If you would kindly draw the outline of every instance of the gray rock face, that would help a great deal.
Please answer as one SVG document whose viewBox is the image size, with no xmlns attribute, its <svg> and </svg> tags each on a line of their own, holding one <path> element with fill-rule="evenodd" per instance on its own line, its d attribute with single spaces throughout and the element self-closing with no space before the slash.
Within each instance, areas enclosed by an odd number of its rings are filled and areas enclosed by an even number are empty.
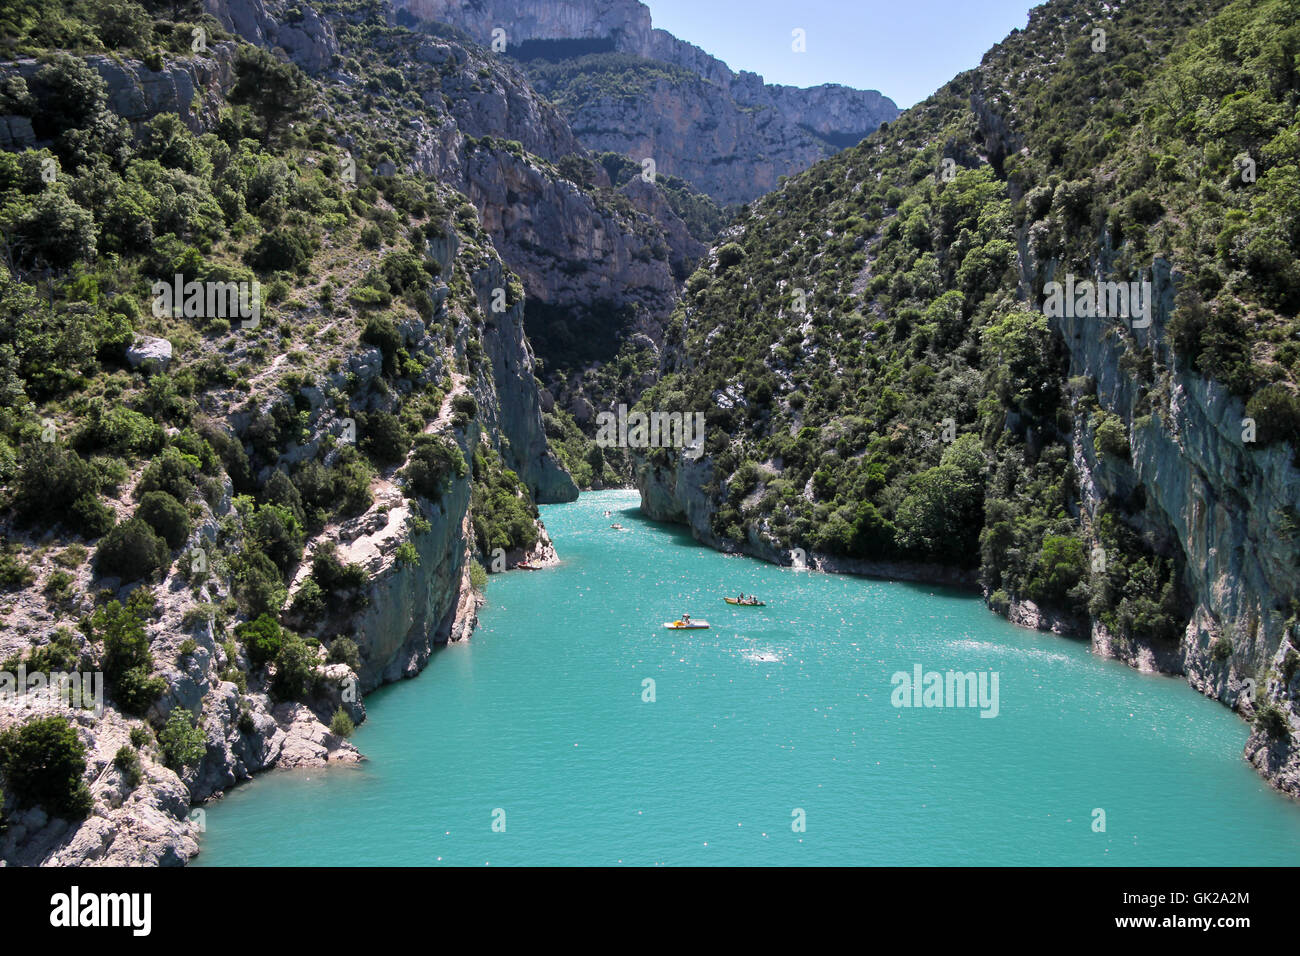
<svg viewBox="0 0 1300 956">
<path fill-rule="evenodd" d="M 84 60 L 105 80 L 108 109 L 137 128 L 160 113 L 175 113 L 193 132 L 202 132 L 216 123 L 221 95 L 232 87 L 235 44 L 227 42 L 211 46 L 206 53 L 166 61 L 160 71 L 151 70 L 142 61 L 98 55 L 87 56 Z M 34 145 L 31 123 L 20 117 L 2 117 L 0 121 L 0 146 L 11 148 Z M 0 72 L 17 74 L 30 84 L 45 64 L 24 59 L 0 66 Z"/>
<path fill-rule="evenodd" d="M 19 151 L 33 146 L 36 140 L 31 121 L 28 117 L 16 115 L 0 116 L 0 148 L 9 151 Z"/>
<path fill-rule="evenodd" d="M 570 476 L 561 467 L 550 450 L 544 431 L 540 396 L 534 380 L 534 361 L 524 330 L 523 301 L 517 302 L 503 313 L 491 313 L 490 305 L 494 290 L 505 286 L 504 272 L 499 262 L 493 261 L 472 277 L 483 310 L 495 325 L 495 334 L 488 336 L 485 347 L 492 369 L 491 385 L 496 401 L 488 403 L 484 424 L 490 435 L 499 437 L 496 446 L 508 465 L 530 489 L 537 503 L 569 502 L 578 499 L 578 489 Z"/>
<path fill-rule="evenodd" d="M 137 340 L 126 350 L 127 361 L 133 369 L 140 368 L 149 371 L 165 371 L 172 358 L 172 346 L 169 340 L 154 337 L 144 336 Z"/>
<path fill-rule="evenodd" d="M 676 81 L 660 80 L 643 89 L 597 96 L 563 107 L 576 135 L 589 149 L 617 151 L 641 159 L 653 156 L 661 173 L 681 176 L 723 203 L 746 202 L 776 187 L 779 176 L 792 174 L 858 140 L 899 114 L 896 105 L 882 94 L 830 84 L 808 89 L 766 84 L 758 74 L 733 72 L 724 62 L 662 30 L 652 28 L 649 9 L 637 0 L 575 0 L 559 4 L 537 0 L 486 0 L 472 5 L 453 0 L 392 0 L 395 7 L 420 18 L 454 24 L 485 46 L 491 43 L 493 29 L 505 29 L 510 46 L 532 40 L 601 40 L 614 51 L 680 67 L 686 73 Z"/>
<path fill-rule="evenodd" d="M 1123 418 L 1130 430 L 1131 462 L 1098 462 L 1084 421 L 1075 426 L 1075 459 L 1084 509 L 1090 520 L 1104 498 L 1143 488 L 1146 505 L 1138 521 L 1140 529 L 1180 550 L 1185 560 L 1185 584 L 1194 604 L 1190 623 L 1177 648 L 1148 646 L 1117 647 L 1098 624 L 1093 627 L 1093 648 L 1147 669 L 1184 675 L 1200 692 L 1250 714 L 1256 706 L 1244 682 L 1251 680 L 1262 690 L 1262 699 L 1279 708 L 1292 731 L 1283 739 L 1274 739 L 1256 726 L 1246 749 L 1249 758 L 1278 788 L 1300 798 L 1300 749 L 1295 741 L 1300 722 L 1294 703 L 1295 681 L 1283 677 L 1297 637 L 1287 623 L 1287 604 L 1300 590 L 1296 567 L 1297 549 L 1288 519 L 1300 506 L 1300 476 L 1285 445 L 1263 447 L 1243 441 L 1244 407 L 1219 385 L 1180 365 L 1146 417 L 1139 417 L 1137 383 L 1120 365 L 1124 338 L 1133 337 L 1165 363 L 1174 363 L 1165 330 L 1173 310 L 1174 276 L 1167 262 L 1156 260 L 1152 277 L 1156 305 L 1150 329 L 1103 327 L 1104 320 L 1065 317 L 1055 321 L 1069 347 L 1070 373 L 1095 379 L 1099 404 Z M 1110 279 L 1110 264 L 1102 257 L 1097 275 Z"/>
<path fill-rule="evenodd" d="M 338 43 L 331 27 L 311 6 L 304 4 L 290 4 L 277 0 L 204 0 L 205 9 L 228 30 L 259 46 L 283 49 L 292 61 L 309 73 L 317 74 L 331 67 L 338 50 Z"/>
</svg>

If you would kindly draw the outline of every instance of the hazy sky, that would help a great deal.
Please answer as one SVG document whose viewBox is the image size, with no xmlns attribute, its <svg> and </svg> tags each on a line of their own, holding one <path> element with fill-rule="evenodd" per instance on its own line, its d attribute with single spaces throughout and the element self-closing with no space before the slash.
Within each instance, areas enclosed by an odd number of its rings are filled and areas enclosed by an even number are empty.
<svg viewBox="0 0 1300 956">
<path fill-rule="evenodd" d="M 761 73 L 768 82 L 804 86 L 833 82 L 879 90 L 905 108 L 920 101 L 961 71 L 977 66 L 984 52 L 1014 29 L 1026 26 L 1028 12 L 1039 0 L 746 0 L 643 0 L 651 10 L 654 24 L 726 61 L 732 69 Z M 792 52 L 792 31 L 799 27 L 806 32 L 807 53 Z"/>
</svg>

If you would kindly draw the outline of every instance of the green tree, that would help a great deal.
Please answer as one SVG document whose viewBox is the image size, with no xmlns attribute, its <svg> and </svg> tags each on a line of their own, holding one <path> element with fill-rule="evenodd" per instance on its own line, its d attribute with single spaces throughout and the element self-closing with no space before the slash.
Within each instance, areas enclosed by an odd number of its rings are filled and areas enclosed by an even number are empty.
<svg viewBox="0 0 1300 956">
<path fill-rule="evenodd" d="M 238 625 L 235 630 L 236 637 L 242 642 L 248 654 L 250 662 L 254 667 L 260 667 L 275 659 L 280 652 L 283 641 L 283 632 L 277 621 L 269 614 L 263 613 L 253 620 Z"/>
<path fill-rule="evenodd" d="M 263 49 L 245 46 L 241 49 L 236 62 L 236 83 L 230 95 L 231 102 L 248 105 L 262 120 L 264 128 L 264 141 L 268 142 L 282 130 L 285 125 L 304 114 L 310 102 L 312 88 L 309 80 L 296 65 L 281 61 Z"/>
<path fill-rule="evenodd" d="M 175 772 L 179 773 L 188 768 L 197 766 L 206 754 L 207 744 L 205 732 L 197 725 L 194 715 L 184 708 L 178 707 L 171 711 L 163 730 L 157 735 L 164 764 Z"/>
<path fill-rule="evenodd" d="M 12 727 L 0 735 L 0 775 L 21 806 L 40 805 L 54 815 L 76 820 L 87 816 L 94 802 L 83 778 L 86 769 L 85 750 L 75 729 L 62 717 L 54 716 L 32 720 Z"/>
<path fill-rule="evenodd" d="M 95 637 L 103 642 L 102 666 L 115 701 L 127 714 L 142 715 L 166 689 L 165 680 L 152 674 L 154 662 L 144 624 L 139 616 L 116 601 L 112 601 L 96 611 L 90 620 Z"/>
<path fill-rule="evenodd" d="M 190 536 L 191 524 L 188 513 L 183 505 L 168 493 L 159 491 L 145 493 L 136 511 L 136 516 L 148 524 L 157 534 L 163 538 L 172 550 L 180 548 Z"/>
<path fill-rule="evenodd" d="M 102 576 L 115 576 L 126 582 L 141 580 L 169 566 L 171 562 L 171 552 L 166 541 L 157 534 L 147 522 L 138 517 L 134 517 L 113 527 L 101 542 L 96 552 L 95 561 L 96 572 Z"/>
</svg>

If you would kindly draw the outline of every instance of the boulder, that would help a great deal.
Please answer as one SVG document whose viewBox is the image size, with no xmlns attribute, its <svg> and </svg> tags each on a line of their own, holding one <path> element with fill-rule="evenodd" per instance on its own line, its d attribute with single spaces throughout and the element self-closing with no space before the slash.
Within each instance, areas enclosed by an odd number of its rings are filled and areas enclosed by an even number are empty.
<svg viewBox="0 0 1300 956">
<path fill-rule="evenodd" d="M 131 368 L 146 371 L 164 371 L 168 366 L 172 358 L 172 346 L 168 340 L 146 336 L 138 339 L 127 349 L 126 356 Z"/>
</svg>

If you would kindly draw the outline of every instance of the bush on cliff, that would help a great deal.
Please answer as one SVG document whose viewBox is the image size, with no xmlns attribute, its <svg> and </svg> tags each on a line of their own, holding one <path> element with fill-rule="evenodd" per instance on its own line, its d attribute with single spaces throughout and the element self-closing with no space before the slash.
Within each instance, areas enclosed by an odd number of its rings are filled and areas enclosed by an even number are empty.
<svg viewBox="0 0 1300 956">
<path fill-rule="evenodd" d="M 90 620 L 91 632 L 103 644 L 102 665 L 113 699 L 126 714 L 142 715 L 167 687 L 163 678 L 152 674 L 154 663 L 144 623 L 140 616 L 115 600 L 96 611 Z"/>
<path fill-rule="evenodd" d="M 95 565 L 96 572 L 102 576 L 115 576 L 126 582 L 141 580 L 164 568 L 168 567 L 171 561 L 171 551 L 166 543 L 146 521 L 136 516 L 112 528 L 100 544 L 96 552 Z"/>
<path fill-rule="evenodd" d="M 416 439 L 410 462 L 401 473 L 410 492 L 434 502 L 439 501 L 449 486 L 453 478 L 463 478 L 468 470 L 464 456 L 459 447 L 449 439 L 433 435 L 421 435 Z"/>
<path fill-rule="evenodd" d="M 1078 538 L 1058 535 L 1045 537 L 1031 576 L 1026 585 L 1026 596 L 1038 604 L 1059 607 L 1066 603 L 1070 592 L 1083 578 L 1087 572 L 1087 565 L 1083 543 Z"/>
<path fill-rule="evenodd" d="M 314 650 L 299 636 L 291 632 L 285 631 L 282 644 L 275 660 L 275 673 L 271 691 L 278 700 L 302 700 L 312 692 L 318 660 Z"/>
<path fill-rule="evenodd" d="M 85 751 L 76 731 L 65 718 L 56 716 L 37 719 L 10 728 L 0 735 L 0 775 L 20 806 L 40 805 L 52 815 L 74 820 L 86 817 L 93 805 L 93 799 L 83 777 L 86 768 Z"/>
<path fill-rule="evenodd" d="M 348 713 L 340 706 L 333 715 L 330 726 L 330 732 L 337 736 L 346 738 L 351 736 L 355 731 L 355 725 Z"/>
<path fill-rule="evenodd" d="M 345 664 L 354 671 L 359 671 L 361 666 L 359 647 L 354 640 L 347 637 L 338 637 L 331 644 L 329 648 L 328 660 L 329 664 Z"/>
<path fill-rule="evenodd" d="M 235 635 L 243 644 L 252 667 L 258 668 L 275 659 L 281 649 L 283 641 L 282 629 L 276 620 L 269 614 L 263 613 L 254 620 L 242 623 L 235 628 Z"/>
<path fill-rule="evenodd" d="M 167 492 L 153 491 L 143 495 L 135 515 L 145 522 L 161 537 L 173 551 L 181 547 L 189 537 L 191 529 L 191 523 L 185 507 Z"/>
<path fill-rule="evenodd" d="M 158 734 L 158 738 L 164 765 L 180 774 L 187 768 L 197 766 L 206 754 L 207 742 L 203 729 L 197 725 L 194 716 L 183 707 L 176 707 L 169 715 L 163 730 Z"/>
<path fill-rule="evenodd" d="M 1257 428 L 1257 441 L 1262 445 L 1285 441 L 1300 447 L 1300 402 L 1292 392 L 1283 385 L 1275 383 L 1264 387 L 1252 396 L 1246 406 L 1246 416 L 1255 420 Z"/>
</svg>

